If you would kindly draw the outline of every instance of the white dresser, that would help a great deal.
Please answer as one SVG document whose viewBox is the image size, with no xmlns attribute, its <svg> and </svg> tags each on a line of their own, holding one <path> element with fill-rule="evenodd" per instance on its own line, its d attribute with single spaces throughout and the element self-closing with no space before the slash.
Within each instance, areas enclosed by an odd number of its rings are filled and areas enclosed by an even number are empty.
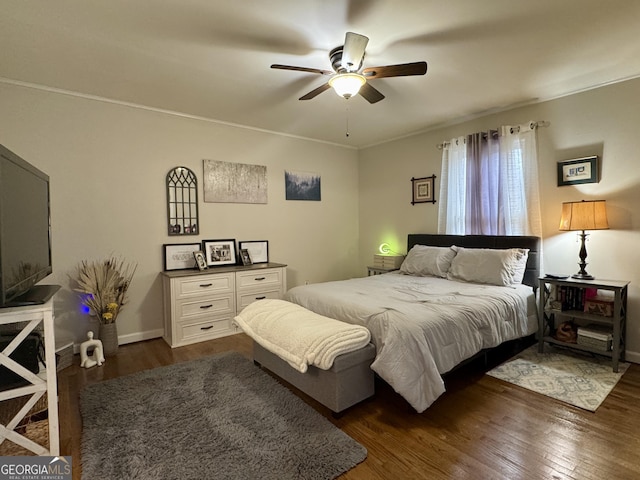
<svg viewBox="0 0 640 480">
<path fill-rule="evenodd" d="M 163 272 L 164 322 L 164 339 L 173 348 L 237 333 L 240 331 L 232 325 L 233 317 L 245 307 L 255 301 L 266 298 L 281 298 L 286 290 L 286 265 L 274 263 L 246 266 L 236 266 L 211 268 L 205 271 L 181 270 Z"/>
</svg>

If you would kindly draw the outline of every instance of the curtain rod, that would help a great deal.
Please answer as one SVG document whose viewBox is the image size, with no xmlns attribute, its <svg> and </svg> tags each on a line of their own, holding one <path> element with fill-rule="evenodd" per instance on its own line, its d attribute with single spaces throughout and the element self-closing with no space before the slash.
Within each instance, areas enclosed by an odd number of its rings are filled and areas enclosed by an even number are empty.
<svg viewBox="0 0 640 480">
<path fill-rule="evenodd" d="M 550 121 L 532 121 L 527 124 L 530 129 L 533 130 L 537 128 L 546 127 L 550 126 Z M 442 150 L 450 142 L 443 142 L 436 145 L 437 150 Z M 520 131 L 520 125 L 511 127 L 511 133 L 516 133 Z"/>
</svg>

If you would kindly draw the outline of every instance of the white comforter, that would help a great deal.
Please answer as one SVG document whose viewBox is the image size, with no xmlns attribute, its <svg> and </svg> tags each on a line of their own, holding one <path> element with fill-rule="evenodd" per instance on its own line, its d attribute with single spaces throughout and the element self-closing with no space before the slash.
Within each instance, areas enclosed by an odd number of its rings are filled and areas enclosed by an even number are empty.
<svg viewBox="0 0 640 480">
<path fill-rule="evenodd" d="M 284 299 L 298 304 L 321 315 L 351 323 L 366 326 L 370 331 L 378 353 L 371 368 L 397 391 L 420 413 L 429 407 L 445 390 L 441 374 L 447 372 L 464 360 L 484 349 L 496 346 L 505 341 L 525 336 L 536 331 L 534 293 L 529 286 L 503 287 L 457 282 L 434 277 L 417 277 L 390 273 L 355 279 L 295 287 L 287 292 Z"/>
</svg>

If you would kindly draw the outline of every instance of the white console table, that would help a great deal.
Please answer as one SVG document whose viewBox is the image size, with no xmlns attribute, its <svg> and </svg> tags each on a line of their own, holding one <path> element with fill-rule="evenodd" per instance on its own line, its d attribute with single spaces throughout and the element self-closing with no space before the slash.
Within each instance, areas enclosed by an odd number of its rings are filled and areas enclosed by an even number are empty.
<svg viewBox="0 0 640 480">
<path fill-rule="evenodd" d="M 31 395 L 30 399 L 6 425 L 0 425 L 0 445 L 7 439 L 39 455 L 59 456 L 59 431 L 55 344 L 53 318 L 53 298 L 43 304 L 31 306 L 5 308 L 0 310 L 0 325 L 26 322 L 26 324 L 0 354 L 0 364 L 21 376 L 31 384 L 7 390 L 0 391 L 0 409 L 3 401 L 24 396 Z M 19 345 L 42 321 L 44 328 L 44 332 L 46 371 L 46 379 L 42 378 L 8 357 Z M 18 433 L 14 430 L 32 408 L 45 393 L 47 394 L 48 408 L 49 448 L 39 444 Z"/>
</svg>

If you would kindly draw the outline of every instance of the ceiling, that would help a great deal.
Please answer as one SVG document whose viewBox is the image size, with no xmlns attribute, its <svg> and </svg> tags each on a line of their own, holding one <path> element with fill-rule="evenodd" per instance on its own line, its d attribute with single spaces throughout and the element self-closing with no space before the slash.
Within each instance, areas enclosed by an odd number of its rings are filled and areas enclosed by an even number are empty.
<svg viewBox="0 0 640 480">
<path fill-rule="evenodd" d="M 34 85 L 150 107 L 208 119 L 359 148 L 497 110 L 558 97 L 640 75 L 640 0 L 482 0 L 423 0 L 410 1 L 340 0 L 60 0 L 52 1 L 0 0 L 0 82 Z M 374 105 L 357 96 L 345 101 L 330 90 L 306 102 L 297 99 L 326 81 L 327 77 L 301 72 L 270 69 L 273 63 L 331 70 L 328 51 L 342 44 L 347 30 L 370 37 L 363 67 L 377 66 L 426 60 L 429 68 L 425 76 L 372 79 L 371 84 L 387 97 Z"/>
</svg>

